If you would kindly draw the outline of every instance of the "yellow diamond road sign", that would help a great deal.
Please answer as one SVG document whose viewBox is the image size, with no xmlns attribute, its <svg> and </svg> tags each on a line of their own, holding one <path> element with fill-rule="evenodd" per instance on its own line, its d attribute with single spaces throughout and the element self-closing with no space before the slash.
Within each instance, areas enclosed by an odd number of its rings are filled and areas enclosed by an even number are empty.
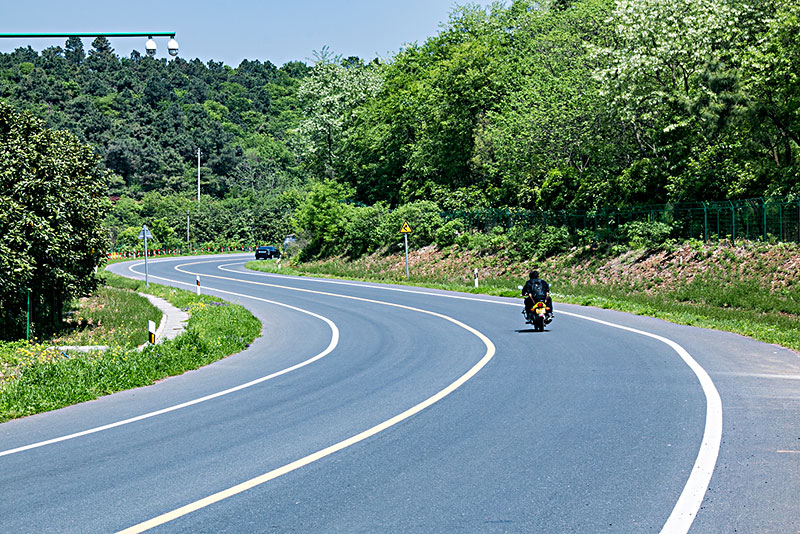
<svg viewBox="0 0 800 534">
<path fill-rule="evenodd" d="M 400 230 L 400 233 L 410 233 L 412 232 L 411 228 L 405 220 Z"/>
</svg>

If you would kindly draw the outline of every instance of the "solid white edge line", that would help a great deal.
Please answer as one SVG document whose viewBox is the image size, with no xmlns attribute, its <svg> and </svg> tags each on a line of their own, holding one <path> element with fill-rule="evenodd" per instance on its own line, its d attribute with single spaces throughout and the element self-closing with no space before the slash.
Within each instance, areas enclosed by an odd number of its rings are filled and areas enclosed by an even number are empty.
<svg viewBox="0 0 800 534">
<path fill-rule="evenodd" d="M 330 343 L 324 351 L 306 360 L 295 365 L 237 386 L 176 405 L 123 420 L 78 432 L 3 451 L 0 451 L 0 457 L 6 456 L 100 432 L 136 422 L 154 417 L 178 410 L 233 393 L 256 385 L 304 367 L 330 354 L 339 343 L 339 331 L 335 323 L 327 318 L 316 313 L 289 305 L 257 297 L 229 292 L 221 291 L 235 296 L 248 298 L 284 307 L 310 315 L 323 321 L 331 328 L 332 334 Z M 194 284 L 183 284 L 192 286 Z"/>
<path fill-rule="evenodd" d="M 391 418 L 351 437 L 295 461 L 224 490 L 123 530 L 117 534 L 139 533 L 161 525 L 262 484 L 314 462 L 369 438 L 409 418 L 434 404 L 447 396 L 476 375 L 495 356 L 496 348 L 489 338 L 477 330 L 449 316 L 427 310 L 399 304 L 345 295 L 253 282 L 206 274 L 205 276 L 232 281 L 257 284 L 302 292 L 307 292 L 389 306 L 425 314 L 446 320 L 468 331 L 480 339 L 486 347 L 486 351 L 482 358 L 464 374 L 442 390 L 414 406 Z M 175 265 L 174 270 L 188 274 L 199 274 L 186 271 L 179 268 L 203 262 Z M 175 281 L 164 278 L 154 277 L 162 280 Z"/>
<path fill-rule="evenodd" d="M 671 347 L 694 373 L 699 380 L 706 399 L 706 409 L 705 426 L 700 448 L 690 475 L 678 500 L 666 522 L 661 530 L 661 534 L 684 534 L 688 532 L 701 506 L 714 471 L 721 443 L 723 420 L 722 404 L 720 396 L 711 378 L 698 362 L 679 344 L 662 336 L 633 328 L 570 312 L 560 311 L 559 314 L 564 314 L 656 339 Z"/>
<path fill-rule="evenodd" d="M 720 449 L 723 424 L 723 413 L 720 395 L 709 375 L 695 359 L 679 344 L 665 337 L 614 323 L 562 310 L 558 315 L 567 315 L 653 338 L 670 346 L 681 358 L 697 377 L 706 398 L 706 411 L 705 426 L 700 448 L 690 475 L 678 500 L 661 531 L 662 534 L 684 534 L 688 532 L 701 506 L 711 480 Z M 292 277 L 256 271 L 248 274 L 285 278 L 295 278 L 321 283 L 353 286 L 424 295 L 445 298 L 518 306 L 520 304 L 490 299 L 430 292 L 334 280 L 329 280 L 307 277 Z M 225 269 L 230 265 L 239 265 L 232 263 L 227 265 L 219 265 L 218 269 L 229 272 L 242 273 L 231 269 Z"/>
</svg>

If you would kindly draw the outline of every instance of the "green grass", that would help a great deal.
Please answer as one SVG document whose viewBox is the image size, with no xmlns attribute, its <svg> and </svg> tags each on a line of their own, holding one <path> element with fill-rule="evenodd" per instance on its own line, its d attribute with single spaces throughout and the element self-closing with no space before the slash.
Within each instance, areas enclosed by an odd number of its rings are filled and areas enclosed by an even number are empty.
<svg viewBox="0 0 800 534">
<path fill-rule="evenodd" d="M 191 292 L 154 284 L 145 290 L 143 282 L 131 280 L 106 272 L 103 276 L 110 287 L 121 286 L 163 297 L 177 307 L 189 309 L 191 315 L 186 332 L 175 339 L 156 345 L 149 345 L 142 351 L 131 350 L 119 343 L 113 343 L 108 351 L 85 354 L 74 353 L 66 357 L 58 351 L 48 350 L 44 344 L 33 345 L 23 342 L 0 344 L 0 357 L 5 369 L 11 368 L 5 364 L 17 364 L 17 372 L 9 379 L 0 381 L 0 422 L 15 418 L 51 410 L 89 400 L 115 392 L 151 384 L 158 380 L 201 367 L 244 349 L 261 333 L 261 323 L 244 308 L 207 295 L 196 295 Z"/>
<path fill-rule="evenodd" d="M 271 273 L 278 273 L 288 275 L 302 276 L 304 273 L 289 266 L 284 263 L 282 263 L 279 269 L 277 260 L 253 260 L 246 263 L 245 267 L 253 270 Z"/>
<path fill-rule="evenodd" d="M 133 348 L 148 341 L 146 326 L 149 320 L 159 324 L 162 313 L 145 298 L 128 289 L 102 285 L 92 296 L 80 299 L 66 315 L 60 332 L 47 341 L 54 345 L 119 345 L 125 348 Z"/>
</svg>

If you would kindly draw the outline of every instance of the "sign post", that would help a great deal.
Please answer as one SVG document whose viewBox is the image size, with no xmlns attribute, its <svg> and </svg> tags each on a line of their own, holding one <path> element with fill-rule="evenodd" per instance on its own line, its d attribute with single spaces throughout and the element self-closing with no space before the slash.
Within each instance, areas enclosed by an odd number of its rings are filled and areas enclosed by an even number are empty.
<svg viewBox="0 0 800 534">
<path fill-rule="evenodd" d="M 139 234 L 139 239 L 144 239 L 145 270 L 145 283 L 146 287 L 149 287 L 148 274 L 148 253 L 147 242 L 148 238 L 152 239 L 152 235 L 146 225 L 143 225 L 142 229 Z"/>
<path fill-rule="evenodd" d="M 409 271 L 408 248 L 408 234 L 412 232 L 412 230 L 406 220 L 401 227 L 400 232 L 404 235 L 405 254 L 406 274 L 406 278 L 409 279 Z"/>
</svg>

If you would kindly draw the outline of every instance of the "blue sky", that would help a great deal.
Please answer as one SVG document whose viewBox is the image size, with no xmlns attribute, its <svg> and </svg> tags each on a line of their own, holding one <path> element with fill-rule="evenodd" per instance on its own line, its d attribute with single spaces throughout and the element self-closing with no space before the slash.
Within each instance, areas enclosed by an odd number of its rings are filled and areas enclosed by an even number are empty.
<svg viewBox="0 0 800 534">
<path fill-rule="evenodd" d="M 199 58 L 205 62 L 212 59 L 236 67 L 242 59 L 269 61 L 279 66 L 290 60 L 313 62 L 314 52 L 328 46 L 332 52 L 346 57 L 353 55 L 366 59 L 391 56 L 406 44 L 415 41 L 421 43 L 438 32 L 440 23 L 447 21 L 454 6 L 469 3 L 487 6 L 490 2 L 459 0 L 405 0 L 401 1 L 359 0 L 344 2 L 328 2 L 320 0 L 242 1 L 129 0 L 125 2 L 74 0 L 0 0 L 0 33 L 111 32 L 174 31 L 184 59 Z M 65 44 L 63 39 L 0 39 L 0 51 L 9 52 L 20 46 L 30 46 L 39 51 L 49 46 Z M 144 53 L 144 38 L 119 38 L 110 40 L 117 54 L 127 57 L 134 48 Z M 167 38 L 157 38 L 158 57 L 168 57 L 166 48 Z M 84 39 L 85 49 L 90 49 L 91 39 Z"/>
</svg>

